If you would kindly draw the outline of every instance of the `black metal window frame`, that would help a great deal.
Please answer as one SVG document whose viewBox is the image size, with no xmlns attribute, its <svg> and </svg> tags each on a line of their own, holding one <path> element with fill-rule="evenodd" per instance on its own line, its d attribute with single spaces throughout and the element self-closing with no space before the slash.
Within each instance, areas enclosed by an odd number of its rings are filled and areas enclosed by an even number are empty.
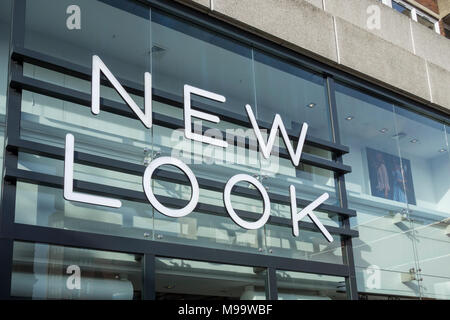
<svg viewBox="0 0 450 320">
<path fill-rule="evenodd" d="M 279 257 L 268 254 L 256 254 L 147 240 L 137 239 L 14 223 L 16 195 L 16 182 L 20 181 L 62 188 L 64 178 L 17 169 L 18 152 L 32 153 L 60 160 L 64 159 L 64 149 L 20 139 L 20 126 L 22 90 L 31 91 L 90 107 L 90 95 L 23 76 L 23 63 L 29 63 L 90 81 L 90 69 L 24 48 L 26 0 L 14 0 L 11 31 L 11 56 L 9 68 L 5 141 L 4 172 L 0 224 L 0 257 L 2 264 L 0 271 L 0 298 L 10 299 L 13 247 L 14 240 L 137 254 L 143 255 L 143 299 L 155 299 L 155 256 L 167 257 L 266 268 L 266 296 L 270 299 L 277 299 L 276 270 L 286 270 L 345 277 L 346 281 L 347 297 L 351 299 L 358 299 L 351 237 L 357 237 L 358 233 L 350 228 L 350 218 L 356 215 L 356 211 L 348 209 L 344 175 L 352 169 L 343 163 L 342 156 L 350 150 L 340 142 L 335 96 L 335 80 L 349 84 L 359 89 L 395 102 L 448 123 L 448 118 L 443 114 L 428 111 L 424 107 L 397 94 L 375 86 L 253 35 L 180 4 L 163 0 L 107 0 L 109 4 L 121 7 L 128 2 L 138 2 L 165 12 L 224 35 L 323 75 L 326 80 L 332 131 L 334 143 L 308 136 L 306 144 L 332 152 L 333 158 L 329 160 L 308 154 L 302 154 L 302 162 L 333 171 L 340 206 L 322 205 L 320 211 L 338 215 L 342 223 L 342 227 L 328 227 L 331 233 L 341 236 L 344 264 L 335 264 Z M 141 175 L 146 167 L 75 151 L 75 161 L 86 165 L 133 174 Z M 81 181 L 74 181 L 74 186 L 77 190 L 101 194 L 114 195 L 120 198 L 141 202 L 147 201 L 143 193 Z M 135 117 L 124 104 L 102 98 L 102 110 L 127 117 Z M 182 98 L 153 89 L 153 99 L 182 108 Z M 154 113 L 153 123 L 170 128 L 182 128 L 184 124 L 179 120 Z M 247 120 L 241 116 L 220 110 L 213 110 L 208 106 L 208 112 L 217 114 L 226 121 L 248 126 Z M 226 216 L 224 208 L 200 203 L 195 211 Z M 180 174 L 159 171 L 155 175 L 156 179 L 185 183 Z M 142 85 L 119 79 L 129 92 L 143 96 Z M 221 184 L 205 179 L 199 179 L 200 186 L 216 190 L 224 188 Z M 291 225 L 287 218 L 271 217 L 268 223 L 279 225 Z M 270 198 L 275 202 L 289 204 L 288 197 L 270 194 Z M 315 230 L 314 224 L 302 222 L 299 227 L 308 230 Z M 254 218 L 256 214 L 240 211 L 241 217 Z M 174 199 L 166 199 L 176 206 L 183 204 Z M 280 157 L 288 158 L 286 150 L 280 150 Z M 297 199 L 299 206 L 305 205 L 309 201 Z M 238 190 L 251 196 L 252 190 Z M 111 86 L 104 78 L 101 84 Z M 200 103 L 195 108 L 206 109 Z M 295 133 L 289 131 L 290 136 L 295 139 Z M 270 123 L 262 125 L 270 129 Z"/>
</svg>

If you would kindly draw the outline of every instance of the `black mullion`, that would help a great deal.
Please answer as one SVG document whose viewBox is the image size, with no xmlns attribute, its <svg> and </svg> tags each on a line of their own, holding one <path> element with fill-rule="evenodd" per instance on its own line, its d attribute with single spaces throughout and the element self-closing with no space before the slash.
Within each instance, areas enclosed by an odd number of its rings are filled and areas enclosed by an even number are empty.
<svg viewBox="0 0 450 320">
<path fill-rule="evenodd" d="M 347 297 L 352 300 L 358 300 L 358 296 L 354 258 L 353 253 L 352 238 L 344 236 L 341 240 L 343 247 L 343 258 L 349 269 L 349 275 L 346 279 L 346 285 Z M 335 85 L 333 77 L 327 77 L 327 82 L 329 102 L 331 114 L 331 122 L 334 140 L 335 142 L 340 143 L 341 141 L 338 116 L 335 93 Z M 335 180 L 337 184 L 341 206 L 348 209 L 348 201 L 344 174 L 335 173 Z M 351 229 L 350 221 L 350 217 L 341 217 L 342 225 L 344 229 Z M 334 154 L 334 160 L 343 163 L 343 158 L 342 154 Z"/>
<path fill-rule="evenodd" d="M 0 278 L 0 300 L 6 300 L 10 299 L 11 283 L 12 267 L 13 263 L 12 259 L 13 255 L 13 240 L 6 238 L 0 238 L 0 255 L 1 259 Z"/>
<path fill-rule="evenodd" d="M 0 269 L 0 299 L 10 299 L 12 269 L 13 265 L 13 244 L 12 231 L 14 223 L 14 218 L 16 195 L 16 190 L 15 181 L 8 180 L 4 177 L 3 181 L 2 198 L 0 217 L 0 259 L 2 266 Z M 23 66 L 22 62 L 10 59 L 8 67 L 8 82 L 5 125 L 6 123 L 5 140 L 5 147 L 9 140 L 17 140 L 20 130 L 20 122 L 21 90 L 17 90 L 11 87 L 10 83 L 12 78 L 22 75 L 23 71 Z M 11 30 L 10 48 L 24 45 L 25 14 L 26 6 L 25 0 L 14 0 L 12 9 Z M 3 177 L 7 168 L 17 167 L 18 157 L 17 150 L 11 149 L 10 150 L 4 149 Z"/>
<path fill-rule="evenodd" d="M 156 300 L 156 289 L 155 284 L 156 278 L 155 259 L 155 255 L 146 253 L 143 257 L 143 289 L 142 287 L 143 297 L 141 297 L 145 300 Z"/>
<path fill-rule="evenodd" d="M 266 299 L 269 300 L 278 300 L 278 291 L 277 284 L 276 269 L 270 267 L 266 269 L 265 285 Z"/>
</svg>

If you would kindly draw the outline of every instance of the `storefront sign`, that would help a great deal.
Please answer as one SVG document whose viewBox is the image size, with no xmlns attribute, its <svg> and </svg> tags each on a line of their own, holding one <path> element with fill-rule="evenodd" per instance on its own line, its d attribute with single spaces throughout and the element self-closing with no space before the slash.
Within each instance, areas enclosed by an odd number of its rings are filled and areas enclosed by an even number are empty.
<svg viewBox="0 0 450 320">
<path fill-rule="evenodd" d="M 151 205 L 159 212 L 167 216 L 176 218 L 186 216 L 194 210 L 198 203 L 200 190 L 196 177 L 190 168 L 179 159 L 172 157 L 159 157 L 150 162 L 143 175 L 143 189 Z M 239 174 L 230 178 L 226 184 L 223 195 L 224 205 L 228 213 L 234 222 L 245 229 L 258 229 L 264 226 L 270 216 L 270 201 L 268 193 L 260 181 L 247 174 Z M 100 114 L 100 73 L 103 73 L 112 85 L 146 128 L 152 128 L 152 81 L 151 74 L 147 72 L 144 75 L 145 90 L 144 105 L 144 111 L 136 104 L 112 73 L 98 56 L 93 56 L 92 62 L 92 101 L 91 110 L 94 115 Z M 151 181 L 153 172 L 162 165 L 171 165 L 180 169 L 188 177 L 191 188 L 191 198 L 188 204 L 180 209 L 167 208 L 157 200 L 151 187 Z M 245 108 L 258 142 L 263 157 L 269 159 L 279 130 L 286 146 L 292 162 L 295 166 L 299 165 L 308 127 L 307 123 L 303 124 L 295 152 L 280 115 L 275 115 L 267 142 L 264 139 L 250 105 L 246 105 Z M 193 117 L 216 123 L 220 123 L 220 117 L 190 108 L 192 94 L 223 103 L 227 102 L 224 96 L 187 85 L 184 85 L 184 104 L 185 138 L 224 148 L 228 147 L 228 142 L 192 132 L 191 118 Z M 231 199 L 231 192 L 234 185 L 242 181 L 250 182 L 262 196 L 264 205 L 263 213 L 259 220 L 252 222 L 246 221 L 239 217 L 232 207 Z M 116 208 L 122 207 L 121 200 L 75 192 L 73 192 L 74 138 L 73 134 L 66 134 L 64 181 L 64 196 L 66 200 Z M 305 216 L 309 217 L 328 241 L 332 242 L 333 238 L 324 226 L 312 212 L 329 198 L 328 192 L 323 194 L 299 212 L 297 211 L 296 192 L 294 185 L 290 185 L 289 190 L 291 202 L 291 216 L 294 237 L 299 235 L 298 224 Z"/>
</svg>

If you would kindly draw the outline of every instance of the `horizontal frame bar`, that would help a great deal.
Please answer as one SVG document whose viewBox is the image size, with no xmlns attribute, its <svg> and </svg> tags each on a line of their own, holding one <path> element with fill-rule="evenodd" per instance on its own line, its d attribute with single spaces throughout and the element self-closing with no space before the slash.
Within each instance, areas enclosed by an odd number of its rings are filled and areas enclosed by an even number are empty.
<svg viewBox="0 0 450 320">
<path fill-rule="evenodd" d="M 84 181 L 74 180 L 74 190 L 94 194 L 117 197 L 125 200 L 148 203 L 148 201 L 143 191 L 142 192 L 115 187 L 98 184 Z M 62 189 L 64 186 L 64 178 L 45 174 L 18 169 L 6 168 L 5 177 L 5 181 L 19 181 L 47 186 Z M 230 217 L 223 206 L 217 206 L 204 203 L 199 203 L 194 211 L 202 213 L 213 214 L 217 216 Z M 358 231 L 345 228 L 330 226 L 325 226 L 330 233 L 345 237 L 358 237 Z M 287 227 L 292 227 L 292 223 L 291 219 L 273 216 L 271 215 L 268 221 L 269 224 Z M 175 199 L 164 196 L 158 196 L 158 199 L 164 203 L 170 203 L 175 207 L 179 208 L 186 205 L 186 201 L 179 199 Z M 236 210 L 241 218 L 257 220 L 262 216 L 255 213 L 241 210 Z M 318 232 L 317 227 L 311 222 L 299 221 L 299 227 L 303 229 Z"/>
<path fill-rule="evenodd" d="M 14 224 L 12 231 L 15 241 L 37 242 L 46 244 L 100 250 L 140 254 L 152 254 L 159 257 L 163 257 L 183 259 L 245 266 L 269 268 L 270 267 L 275 269 L 318 274 L 347 277 L 349 274 L 348 266 L 344 265 L 306 260 L 302 260 L 275 256 L 271 254 L 256 254 L 252 253 L 202 247 L 171 243 L 161 241 L 143 240 L 84 232 L 21 224 Z"/>
<path fill-rule="evenodd" d="M 92 166 L 99 168 L 135 175 L 142 176 L 145 170 L 145 166 L 85 153 L 74 151 L 74 159 L 76 163 Z M 64 160 L 64 149 L 57 147 L 28 141 L 20 139 L 18 140 L 8 140 L 6 147 L 7 150 L 14 150 L 34 154 L 59 160 Z M 186 185 L 187 183 L 183 174 L 161 170 L 157 170 L 154 174 L 154 178 L 165 181 L 168 181 Z M 356 211 L 338 206 L 323 204 L 317 210 L 331 214 L 335 214 L 352 217 L 356 215 Z M 201 188 L 215 191 L 222 192 L 224 188 L 224 183 L 199 177 L 197 179 Z M 268 192 L 270 199 L 275 203 L 290 205 L 290 197 Z M 235 190 L 244 196 L 253 197 L 258 195 L 257 191 L 246 188 L 235 186 Z M 305 199 L 297 198 L 297 206 L 304 207 L 308 205 L 310 201 Z M 7 168 L 11 170 L 16 168 Z"/>
<path fill-rule="evenodd" d="M 91 80 L 91 69 L 86 67 L 82 66 L 60 59 L 56 58 L 28 49 L 20 47 L 13 48 L 12 58 L 13 60 L 25 62 L 82 79 L 89 81 Z M 193 106 L 200 110 L 220 116 L 223 120 L 247 127 L 249 127 L 249 123 L 248 118 L 243 115 L 238 114 L 222 109 L 218 110 L 212 106 L 196 102 L 192 102 Z M 305 144 L 310 146 L 320 148 L 332 152 L 340 154 L 344 154 L 349 152 L 349 148 L 329 141 L 307 135 Z M 155 100 L 168 103 L 176 107 L 183 107 L 183 97 L 168 93 L 161 90 L 153 89 L 153 95 Z M 133 82 L 119 77 L 118 79 L 127 91 L 136 95 L 143 97 L 144 95 L 143 85 L 139 84 Z M 259 127 L 270 130 L 272 123 L 265 123 L 262 121 L 258 121 Z M 298 132 L 288 131 L 290 139 L 295 140 L 298 138 Z M 102 76 L 101 80 L 101 84 L 112 88 L 111 83 Z"/>
<path fill-rule="evenodd" d="M 48 96 L 62 100 L 72 102 L 90 108 L 91 104 L 90 95 L 72 89 L 66 88 L 39 80 L 34 79 L 29 77 L 16 75 L 12 77 L 11 84 L 13 88 L 25 90 Z M 351 172 L 351 167 L 335 161 L 329 160 L 313 155 L 306 153 L 302 153 L 301 159 L 302 163 L 343 174 Z M 125 104 L 103 98 L 101 98 L 101 107 L 104 111 L 131 118 L 135 118 L 134 114 Z M 184 128 L 184 121 L 179 119 L 173 118 L 157 113 L 153 113 L 153 123 L 167 128 L 171 128 L 175 129 Z M 290 159 L 290 155 L 285 148 L 279 148 L 279 158 Z M 250 139 L 246 138 L 245 146 L 248 150 L 250 143 Z M 209 127 L 203 127 L 203 131 L 209 130 Z M 252 145 L 257 145 L 255 140 Z M 226 136 L 223 131 L 222 136 Z"/>
</svg>

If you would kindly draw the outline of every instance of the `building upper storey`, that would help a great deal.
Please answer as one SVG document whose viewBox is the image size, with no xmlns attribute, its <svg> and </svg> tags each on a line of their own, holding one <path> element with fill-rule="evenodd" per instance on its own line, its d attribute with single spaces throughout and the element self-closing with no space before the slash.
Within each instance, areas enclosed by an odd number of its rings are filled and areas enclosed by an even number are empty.
<svg viewBox="0 0 450 320">
<path fill-rule="evenodd" d="M 390 6 L 382 3 L 388 1 L 370 0 L 249 0 L 177 0 L 218 18 L 276 42 L 284 46 L 359 76 L 367 80 L 405 95 L 438 110 L 450 113 L 450 47 L 450 41 L 440 34 L 436 22 L 440 20 L 439 9 L 440 3 L 434 0 L 400 1 L 389 0 Z M 399 12 L 396 5 L 411 9 L 409 14 Z M 442 21 L 438 24 L 442 28 Z"/>
</svg>

